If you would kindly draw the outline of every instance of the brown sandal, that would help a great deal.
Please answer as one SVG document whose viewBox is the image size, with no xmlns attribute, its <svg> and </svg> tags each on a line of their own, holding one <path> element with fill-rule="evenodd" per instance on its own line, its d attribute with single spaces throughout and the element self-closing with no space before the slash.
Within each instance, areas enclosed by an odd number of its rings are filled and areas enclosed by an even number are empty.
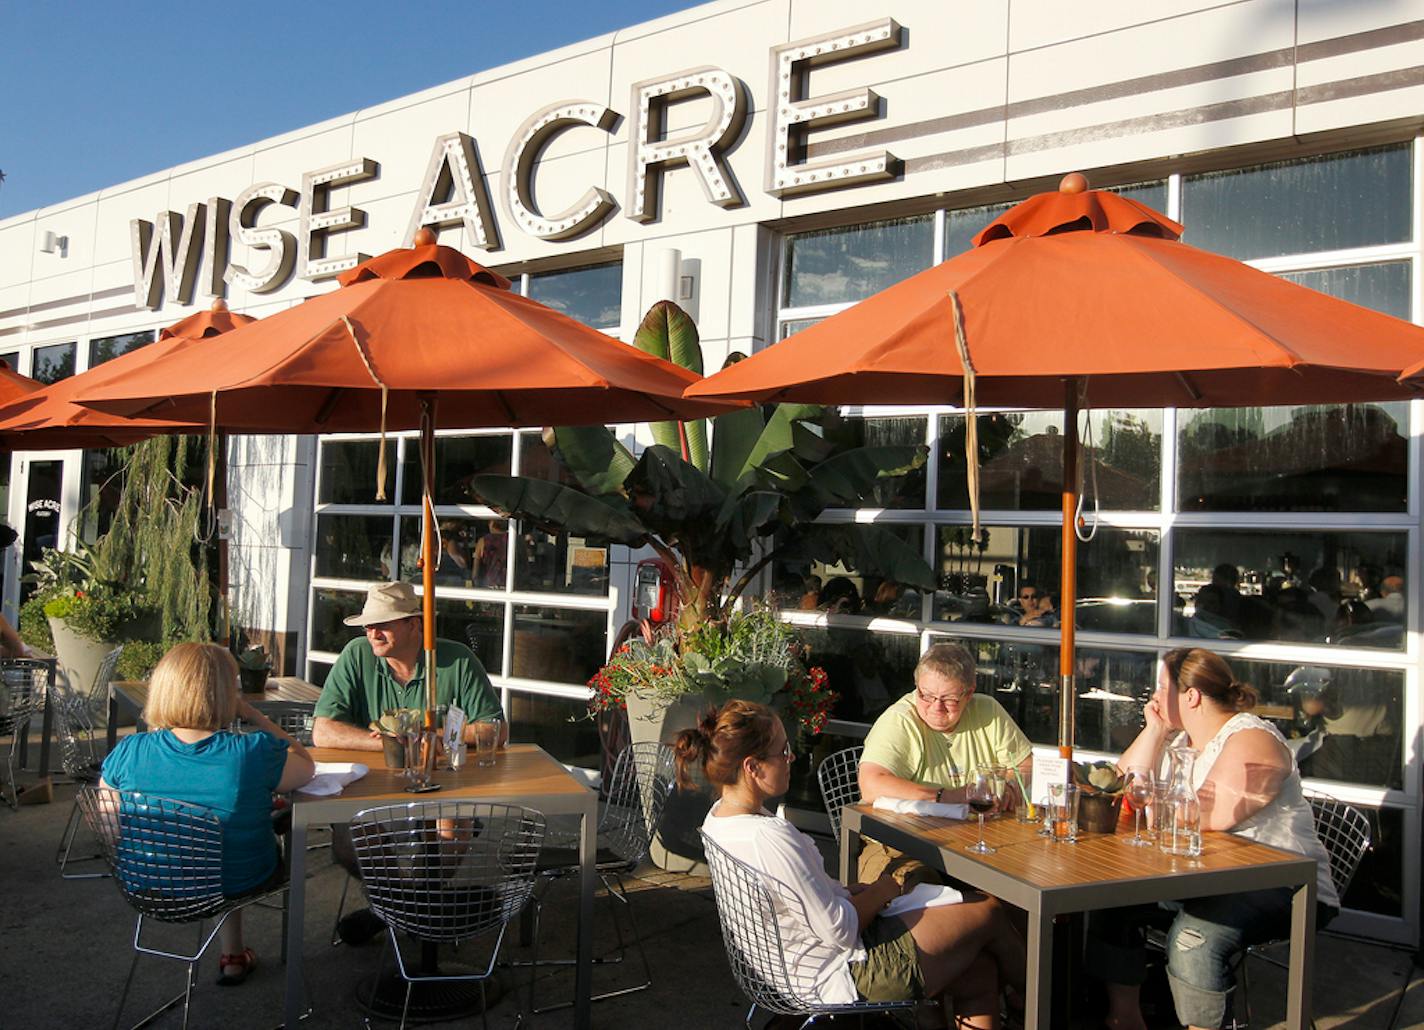
<svg viewBox="0 0 1424 1030">
<path fill-rule="evenodd" d="M 241 984 L 256 967 L 257 963 L 257 957 L 255 951 L 249 947 L 237 954 L 223 954 L 220 958 L 220 973 L 217 983 L 223 986 L 233 986 Z"/>
</svg>

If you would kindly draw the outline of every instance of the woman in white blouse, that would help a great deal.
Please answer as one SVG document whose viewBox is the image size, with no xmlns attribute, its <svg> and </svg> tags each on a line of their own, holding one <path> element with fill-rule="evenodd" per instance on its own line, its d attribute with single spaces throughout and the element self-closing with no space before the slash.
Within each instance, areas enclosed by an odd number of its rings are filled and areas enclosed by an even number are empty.
<svg viewBox="0 0 1424 1030">
<path fill-rule="evenodd" d="M 1025 970 L 1025 945 L 996 899 L 970 893 L 962 903 L 909 910 L 898 917 L 878 914 L 902 889 L 891 876 L 846 888 L 828 875 L 816 844 L 786 821 L 765 811 L 766 800 L 786 793 L 793 754 L 780 718 L 764 705 L 735 700 L 707 713 L 697 727 L 681 732 L 676 742 L 679 782 L 689 787 L 688 767 L 699 766 L 720 796 L 702 827 L 711 840 L 764 875 L 774 898 L 799 899 L 800 905 L 779 906 L 778 921 L 787 962 L 795 978 L 811 982 L 826 1003 L 936 998 L 959 1027 L 991 1030 L 999 1025 L 1001 984 L 1015 1004 L 1021 1007 Z"/>
</svg>

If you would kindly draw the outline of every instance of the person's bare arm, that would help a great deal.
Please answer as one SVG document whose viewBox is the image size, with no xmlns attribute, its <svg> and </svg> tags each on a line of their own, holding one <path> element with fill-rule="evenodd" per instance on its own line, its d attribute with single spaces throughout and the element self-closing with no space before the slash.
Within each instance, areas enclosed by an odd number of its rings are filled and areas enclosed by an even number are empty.
<svg viewBox="0 0 1424 1030">
<path fill-rule="evenodd" d="M 864 934 L 865 930 L 887 904 L 902 893 L 902 885 L 889 874 L 885 874 L 872 883 L 853 886 L 851 890 L 851 902 L 857 914 L 860 932 Z"/>
<path fill-rule="evenodd" d="M 10 658 L 25 657 L 28 653 L 26 646 L 14 628 L 4 617 L 0 615 L 0 657 Z"/>
<path fill-rule="evenodd" d="M 1164 749 L 1172 732 L 1161 709 L 1156 694 L 1144 706 L 1144 727 L 1118 760 L 1117 767 L 1121 772 L 1138 765 L 1155 770 L 1159 767 Z"/>
<path fill-rule="evenodd" d="M 939 800 L 946 802 L 965 802 L 965 788 L 942 788 L 937 785 L 925 785 L 897 776 L 884 767 L 874 763 L 862 761 L 859 766 L 859 782 L 863 802 L 870 803 L 881 797 L 909 800 L 936 800 L 936 795 L 943 789 Z"/>
<path fill-rule="evenodd" d="M 1201 809 L 1201 830 L 1230 830 L 1274 800 L 1291 769 L 1292 761 L 1288 750 L 1267 730 L 1243 730 L 1232 735 L 1226 742 L 1198 792 Z"/>
<path fill-rule="evenodd" d="M 318 716 L 314 719 L 312 736 L 315 747 L 370 751 L 378 751 L 383 749 L 379 734 L 369 729 L 327 717 Z"/>
</svg>

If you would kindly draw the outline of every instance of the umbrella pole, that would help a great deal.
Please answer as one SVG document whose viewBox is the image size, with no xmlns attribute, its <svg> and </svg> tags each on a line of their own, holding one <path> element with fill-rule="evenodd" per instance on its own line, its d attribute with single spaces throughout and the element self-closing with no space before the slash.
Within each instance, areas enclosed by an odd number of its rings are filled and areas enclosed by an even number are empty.
<svg viewBox="0 0 1424 1030">
<path fill-rule="evenodd" d="M 217 433 L 210 445 L 216 449 L 215 475 L 212 495 L 209 500 L 212 507 L 212 515 L 217 524 L 216 539 L 217 554 L 218 638 L 224 647 L 231 647 L 233 643 L 229 599 L 229 541 L 222 529 L 222 516 L 228 505 L 228 475 L 226 455 L 227 433 Z"/>
<path fill-rule="evenodd" d="M 423 643 L 425 655 L 427 693 L 425 719 L 425 729 L 434 731 L 437 702 L 435 615 L 435 569 L 433 499 L 431 492 L 433 476 L 434 426 L 434 398 L 421 398 L 420 403 L 421 411 L 420 434 L 421 469 L 423 482 L 422 497 L 422 553 L 421 560 L 423 595 Z"/>
<path fill-rule="evenodd" d="M 1075 523 L 1077 506 L 1077 466 L 1078 462 L 1077 429 L 1078 408 L 1077 379 L 1072 377 L 1065 380 L 1064 426 L 1063 439 L 1062 552 L 1060 609 L 1060 716 L 1059 755 L 1065 759 L 1071 759 L 1073 752 L 1076 695 L 1075 674 L 1075 618 L 1076 596 L 1077 530 Z"/>
</svg>

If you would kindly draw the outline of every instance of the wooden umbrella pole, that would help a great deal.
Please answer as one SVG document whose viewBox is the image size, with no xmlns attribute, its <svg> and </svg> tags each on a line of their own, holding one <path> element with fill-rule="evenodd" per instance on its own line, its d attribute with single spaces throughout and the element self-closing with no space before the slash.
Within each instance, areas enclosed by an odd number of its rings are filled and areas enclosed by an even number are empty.
<svg viewBox="0 0 1424 1030">
<path fill-rule="evenodd" d="M 1077 530 L 1075 523 L 1077 504 L 1077 468 L 1078 458 L 1077 435 L 1078 402 L 1076 377 L 1065 379 L 1065 413 L 1063 439 L 1062 544 L 1060 614 L 1060 716 L 1059 755 L 1065 759 L 1071 759 L 1073 752 L 1076 692 L 1075 677 L 1075 633 Z"/>
<path fill-rule="evenodd" d="M 432 494 L 433 474 L 435 402 L 433 398 L 421 398 L 420 445 L 422 481 L 422 554 L 421 559 L 423 594 L 423 643 L 425 655 L 425 671 L 427 690 L 425 724 L 427 730 L 435 729 L 437 701 L 436 639 L 435 634 L 435 565 L 433 499 Z"/>
<path fill-rule="evenodd" d="M 216 433 L 210 444 L 216 451 L 213 490 L 209 500 L 215 525 L 217 556 L 218 633 L 220 642 L 224 647 L 233 645 L 229 596 L 229 541 L 222 528 L 223 513 L 228 504 L 228 474 L 226 456 L 227 433 Z"/>
</svg>

